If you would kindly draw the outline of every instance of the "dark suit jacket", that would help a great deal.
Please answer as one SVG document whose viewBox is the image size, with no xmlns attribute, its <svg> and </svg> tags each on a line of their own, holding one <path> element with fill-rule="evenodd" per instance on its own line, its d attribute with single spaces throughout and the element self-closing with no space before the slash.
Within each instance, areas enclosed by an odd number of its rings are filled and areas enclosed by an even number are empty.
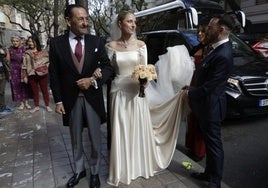
<svg viewBox="0 0 268 188">
<path fill-rule="evenodd" d="M 232 47 L 230 42 L 226 42 L 219 46 L 202 60 L 199 64 L 196 71 L 195 76 L 195 86 L 192 88 L 190 88 L 188 94 L 191 108 L 194 113 L 198 116 L 204 120 L 213 121 L 221 121 L 224 119 L 226 112 L 226 103 L 225 88 L 227 80 L 232 69 L 233 61 L 232 51 Z"/>
<path fill-rule="evenodd" d="M 69 115 L 75 103 L 79 93 L 79 89 L 76 83 L 77 80 L 87 77 L 91 77 L 95 69 L 99 67 L 102 71 L 102 79 L 97 80 L 98 84 L 98 90 L 91 86 L 87 90 L 83 90 L 83 93 L 86 99 L 100 117 L 102 122 L 106 121 L 106 114 L 104 104 L 102 86 L 108 79 L 112 79 L 114 72 L 107 54 L 104 43 L 100 38 L 92 35 L 85 35 L 85 47 L 84 64 L 81 75 L 78 71 L 73 62 L 71 52 L 71 48 L 69 42 L 69 38 L 68 32 L 67 34 L 53 38 L 50 43 L 50 49 L 49 53 L 50 57 L 49 73 L 50 79 L 50 86 L 52 90 L 55 103 L 62 102 L 64 106 L 66 114 L 63 117 L 63 124 L 68 127 L 69 123 Z"/>
</svg>

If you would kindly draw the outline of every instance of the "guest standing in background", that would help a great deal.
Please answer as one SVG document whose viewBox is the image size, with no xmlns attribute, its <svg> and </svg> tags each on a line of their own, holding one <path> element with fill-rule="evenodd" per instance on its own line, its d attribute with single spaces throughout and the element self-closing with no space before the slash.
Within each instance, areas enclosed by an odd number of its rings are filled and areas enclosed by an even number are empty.
<svg viewBox="0 0 268 188">
<path fill-rule="evenodd" d="M 38 75 L 36 69 L 37 67 L 41 67 L 42 66 L 48 68 L 49 64 L 49 56 L 46 50 L 42 49 L 39 40 L 37 36 L 33 35 L 33 36 L 28 37 L 27 42 L 29 49 L 25 52 L 23 62 L 22 68 L 23 72 L 23 79 L 26 84 L 29 82 L 30 85 L 32 90 L 34 103 L 35 107 L 29 112 L 33 113 L 40 110 L 39 109 L 39 87 L 40 87 L 43 97 L 46 109 L 48 112 L 52 112 L 52 110 L 49 106 L 49 101 L 48 80 L 48 69 L 45 70 L 47 70 L 46 74 L 42 75 Z"/>
<path fill-rule="evenodd" d="M 7 80 L 9 80 L 10 76 L 10 67 L 9 62 L 6 58 L 7 55 L 6 51 L 0 43 L 0 118 L 1 118 L 6 115 L 13 113 L 13 110 L 12 110 L 6 106 L 5 101 L 5 88 Z"/>
<path fill-rule="evenodd" d="M 24 108 L 29 109 L 31 109 L 31 107 L 28 103 L 28 99 L 30 98 L 30 89 L 29 85 L 24 83 L 22 77 L 22 70 L 23 56 L 25 51 L 26 51 L 25 47 L 21 43 L 21 38 L 18 36 L 12 36 L 11 39 L 12 46 L 7 50 L 7 58 L 10 62 L 11 71 L 10 74 L 11 75 L 10 80 L 12 97 L 13 101 L 18 102 L 21 104 L 18 108 L 19 110 L 23 110 Z"/>
<path fill-rule="evenodd" d="M 24 37 L 20 37 L 21 41 L 21 46 L 24 46 L 27 51 L 27 49 L 28 47 L 26 43 L 26 39 Z"/>
</svg>

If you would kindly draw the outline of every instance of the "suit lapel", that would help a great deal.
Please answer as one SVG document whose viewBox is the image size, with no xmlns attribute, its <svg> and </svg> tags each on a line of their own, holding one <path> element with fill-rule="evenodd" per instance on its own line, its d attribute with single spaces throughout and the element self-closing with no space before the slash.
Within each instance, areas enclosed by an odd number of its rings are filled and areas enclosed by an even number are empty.
<svg viewBox="0 0 268 188">
<path fill-rule="evenodd" d="M 73 62 L 71 52 L 71 48 L 69 42 L 69 35 L 67 34 L 65 34 L 63 38 L 63 40 L 59 41 L 59 49 L 61 52 L 61 54 L 64 54 L 64 57 L 63 57 L 68 66 L 70 66 L 77 74 L 78 72 L 78 71 Z"/>
<path fill-rule="evenodd" d="M 202 59 L 199 65 L 203 67 L 207 67 L 210 61 L 211 57 L 213 57 L 213 52 L 215 51 L 212 52 L 206 56 Z"/>
<path fill-rule="evenodd" d="M 204 57 L 200 63 L 201 66 L 204 67 L 208 67 L 209 65 L 209 61 L 210 63 L 211 58 L 215 56 L 215 52 L 216 54 L 218 50 L 219 51 L 223 48 L 229 43 L 227 42 L 225 43 L 224 43 L 219 46 L 208 54 L 208 55 Z"/>
<path fill-rule="evenodd" d="M 213 58 L 213 54 L 215 50 L 213 50 L 207 54 L 201 61 L 199 64 L 199 66 L 206 67 L 207 67 L 209 62 L 211 58 L 212 56 Z"/>
<path fill-rule="evenodd" d="M 97 51 L 98 50 L 97 47 L 96 40 L 93 40 L 90 35 L 85 35 L 85 39 L 84 54 L 84 63 L 81 74 L 83 74 L 89 70 L 92 65 L 92 63 L 96 63 L 94 62 L 92 62 L 92 58 Z M 62 55 L 63 53 L 64 55 L 64 57 L 63 57 L 69 66 L 77 73 L 79 73 L 74 63 L 73 62 L 71 52 L 71 48 L 69 42 L 69 37 L 67 33 L 65 36 L 64 34 L 63 40 L 59 41 L 59 47 Z"/>
<path fill-rule="evenodd" d="M 93 62 L 92 61 L 92 57 L 90 56 L 93 56 L 95 52 L 94 48 L 95 50 L 96 48 L 96 44 L 94 40 L 93 41 L 91 37 L 89 36 L 91 35 L 85 35 L 85 39 L 84 60 L 84 65 L 82 71 L 82 75 L 85 71 L 90 70 L 90 66 L 91 67 Z"/>
</svg>

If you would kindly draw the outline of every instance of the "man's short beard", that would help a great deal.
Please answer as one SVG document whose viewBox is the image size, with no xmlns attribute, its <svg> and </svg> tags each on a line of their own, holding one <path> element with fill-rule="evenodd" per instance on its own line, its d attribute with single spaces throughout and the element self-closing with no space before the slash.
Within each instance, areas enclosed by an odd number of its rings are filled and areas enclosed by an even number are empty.
<svg viewBox="0 0 268 188">
<path fill-rule="evenodd" d="M 214 33 L 208 37 L 206 41 L 208 42 L 206 43 L 214 43 L 218 41 L 218 33 Z"/>
</svg>

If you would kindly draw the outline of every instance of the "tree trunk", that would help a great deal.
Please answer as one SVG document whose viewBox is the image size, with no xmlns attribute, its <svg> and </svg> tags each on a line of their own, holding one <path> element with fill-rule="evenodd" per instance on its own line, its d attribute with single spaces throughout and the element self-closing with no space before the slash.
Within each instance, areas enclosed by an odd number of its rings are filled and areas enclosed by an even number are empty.
<svg viewBox="0 0 268 188">
<path fill-rule="evenodd" d="M 53 23 L 54 27 L 54 36 L 58 36 L 59 32 L 58 34 L 59 30 L 58 32 L 59 26 L 58 18 L 59 16 L 59 0 L 54 0 L 54 13 L 53 11 L 54 19 Z"/>
</svg>

